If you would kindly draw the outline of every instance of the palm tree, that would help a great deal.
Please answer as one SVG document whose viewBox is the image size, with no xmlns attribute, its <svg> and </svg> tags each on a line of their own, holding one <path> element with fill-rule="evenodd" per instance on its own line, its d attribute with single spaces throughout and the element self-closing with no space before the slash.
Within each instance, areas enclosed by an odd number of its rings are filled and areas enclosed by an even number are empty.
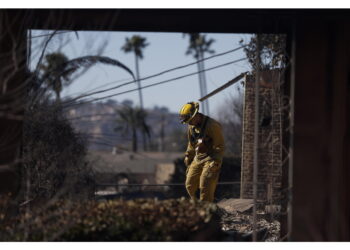
<svg viewBox="0 0 350 250">
<path fill-rule="evenodd" d="M 97 63 L 101 63 L 116 66 L 125 70 L 135 79 L 133 72 L 127 67 L 123 64 L 117 60 L 108 57 L 100 56 L 85 56 L 76 58 L 69 60 L 64 54 L 60 53 L 52 53 L 45 56 L 46 63 L 39 65 L 41 72 L 40 76 L 38 76 L 39 79 L 38 88 L 40 88 L 42 84 L 46 84 L 46 87 L 51 89 L 55 92 L 56 96 L 56 101 L 59 102 L 60 100 L 60 94 L 64 86 L 68 85 L 75 79 L 71 78 L 71 77 L 74 72 L 83 67 L 86 69 L 92 66 Z M 39 90 L 33 99 L 34 101 L 40 97 L 42 93 Z M 42 88 L 42 91 L 46 91 L 46 88 Z M 71 102 L 75 101 L 73 99 Z"/>
<path fill-rule="evenodd" d="M 126 53 L 133 52 L 135 57 L 135 61 L 136 75 L 138 87 L 139 96 L 140 104 L 142 110 L 144 109 L 142 93 L 141 88 L 140 78 L 139 67 L 139 59 L 143 59 L 143 49 L 147 47 L 150 43 L 146 43 L 146 38 L 138 35 L 134 35 L 130 38 L 126 37 L 125 43 L 122 47 L 121 49 Z M 146 139 L 144 133 L 143 135 L 143 145 L 145 151 L 146 149 Z"/>
<path fill-rule="evenodd" d="M 116 121 L 117 125 L 114 130 L 117 132 L 120 132 L 124 134 L 129 134 L 131 131 L 132 141 L 132 148 L 133 152 L 138 152 L 138 139 L 137 132 L 139 131 L 143 134 L 147 135 L 150 139 L 150 128 L 146 122 L 147 113 L 143 109 L 139 107 L 134 107 L 130 105 L 124 105 L 121 109 L 117 110 L 118 117 Z"/>
<path fill-rule="evenodd" d="M 204 61 L 203 61 L 205 52 L 206 53 L 212 54 L 216 52 L 215 51 L 211 49 L 210 48 L 210 47 L 215 40 L 211 39 L 207 40 L 205 35 L 201 35 L 200 33 L 187 33 L 189 36 L 189 45 L 187 49 L 186 54 L 187 55 L 193 54 L 194 58 L 197 60 L 198 74 L 199 79 L 200 93 L 201 97 L 205 96 L 207 93 L 207 86 L 206 82 Z M 209 115 L 209 105 L 208 100 L 204 100 L 203 110 L 205 114 Z"/>
<path fill-rule="evenodd" d="M 51 53 L 46 55 L 45 58 L 45 63 L 40 65 L 40 68 L 42 72 L 42 79 L 46 79 L 44 81 L 47 87 L 53 90 L 56 95 L 56 101 L 59 102 L 60 100 L 60 94 L 64 85 L 68 83 L 70 79 L 70 76 L 71 72 L 67 72 L 63 74 L 60 73 L 64 71 L 65 71 L 65 66 L 68 59 L 63 53 L 58 52 L 56 53 Z"/>
<path fill-rule="evenodd" d="M 139 92 L 140 105 L 142 109 L 144 108 L 143 103 L 143 99 L 141 89 L 140 79 L 139 68 L 139 59 L 143 59 L 143 49 L 147 47 L 150 43 L 146 43 L 146 38 L 142 37 L 138 35 L 135 35 L 130 38 L 126 38 L 125 44 L 123 45 L 121 49 L 126 53 L 133 52 L 135 56 L 135 61 L 136 75 Z"/>
</svg>

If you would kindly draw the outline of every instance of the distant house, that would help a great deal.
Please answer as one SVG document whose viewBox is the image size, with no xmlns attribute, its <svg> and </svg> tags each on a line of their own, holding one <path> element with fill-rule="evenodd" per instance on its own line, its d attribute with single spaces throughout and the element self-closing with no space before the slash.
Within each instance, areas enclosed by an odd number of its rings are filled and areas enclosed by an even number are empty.
<svg viewBox="0 0 350 250">
<path fill-rule="evenodd" d="M 183 157 L 183 153 L 172 153 L 152 152 L 134 153 L 130 152 L 126 153 L 115 154 L 104 152 L 89 152 L 89 159 L 93 165 L 93 169 L 95 173 L 95 177 L 97 184 L 111 184 L 110 186 L 118 184 L 163 184 L 168 181 L 175 170 L 174 160 L 178 158 Z M 126 190 L 124 185 L 117 190 Z M 140 187 L 137 189 L 147 189 L 149 187 Z M 135 187 L 129 187 L 129 190 L 135 189 Z"/>
</svg>

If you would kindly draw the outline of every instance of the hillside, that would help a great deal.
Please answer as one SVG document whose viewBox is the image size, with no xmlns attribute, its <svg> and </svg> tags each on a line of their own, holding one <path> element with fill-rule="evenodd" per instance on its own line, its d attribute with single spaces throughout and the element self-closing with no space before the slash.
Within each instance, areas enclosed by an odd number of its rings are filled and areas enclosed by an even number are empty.
<svg viewBox="0 0 350 250">
<path fill-rule="evenodd" d="M 98 151 L 112 151 L 114 146 L 118 150 L 127 151 L 131 150 L 131 133 L 116 132 L 114 130 L 117 125 L 116 121 L 117 117 L 117 111 L 126 105 L 132 105 L 132 102 L 127 100 L 120 103 L 110 100 L 105 102 L 93 103 L 89 103 L 74 107 L 67 111 L 67 117 L 72 123 L 74 128 L 85 136 L 88 142 L 89 150 Z M 152 109 L 146 109 L 147 115 L 146 123 L 151 127 L 151 135 L 150 139 L 147 143 L 149 151 L 184 151 L 186 143 L 185 132 L 186 127 L 179 123 L 178 114 L 169 112 L 167 108 L 163 107 L 155 107 Z M 138 148 L 142 149 L 142 136 L 138 132 Z M 161 135 L 162 125 L 164 130 L 164 135 L 162 144 Z"/>
</svg>

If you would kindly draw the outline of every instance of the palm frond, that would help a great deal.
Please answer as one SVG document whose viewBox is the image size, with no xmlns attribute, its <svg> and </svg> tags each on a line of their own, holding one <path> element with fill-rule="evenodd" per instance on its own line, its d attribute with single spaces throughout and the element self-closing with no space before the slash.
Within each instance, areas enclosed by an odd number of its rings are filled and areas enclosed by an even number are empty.
<svg viewBox="0 0 350 250">
<path fill-rule="evenodd" d="M 66 62 L 63 66 L 66 66 L 62 68 L 66 68 L 65 72 L 62 72 L 63 74 L 67 72 L 71 72 L 70 73 L 74 72 L 81 67 L 89 67 L 97 63 L 101 63 L 116 66 L 121 68 L 127 71 L 133 78 L 135 81 L 135 77 L 132 71 L 126 66 L 117 60 L 108 57 L 100 56 L 86 56 L 82 57 L 76 58 Z"/>
<path fill-rule="evenodd" d="M 75 34 L 78 40 L 79 40 L 79 36 L 77 31 L 74 31 Z"/>
<path fill-rule="evenodd" d="M 47 55 L 47 62 L 51 61 L 56 62 L 51 66 L 49 62 L 48 65 L 41 64 L 41 66 L 44 71 L 44 73 L 38 82 L 39 88 L 44 83 L 48 81 L 55 81 L 60 78 L 69 79 L 69 76 L 82 67 L 89 67 L 97 63 L 100 63 L 117 66 L 127 71 L 133 78 L 136 82 L 136 79 L 132 71 L 126 66 L 117 60 L 108 57 L 100 56 L 86 56 L 73 59 L 69 60 L 63 55 L 59 53 L 54 53 Z M 36 95 L 33 96 L 33 103 L 35 103 L 38 98 L 43 94 L 44 88 L 43 91 L 39 91 Z M 64 84 L 65 86 L 69 84 L 70 83 Z"/>
</svg>

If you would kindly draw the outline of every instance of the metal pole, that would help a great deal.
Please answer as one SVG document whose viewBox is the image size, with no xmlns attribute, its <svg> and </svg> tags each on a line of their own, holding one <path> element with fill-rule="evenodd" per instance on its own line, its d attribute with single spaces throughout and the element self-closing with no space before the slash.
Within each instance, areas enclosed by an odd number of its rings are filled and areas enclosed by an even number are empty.
<svg viewBox="0 0 350 250">
<path fill-rule="evenodd" d="M 201 59 L 198 57 L 197 65 L 198 71 L 199 89 L 200 87 L 200 97 L 204 96 L 203 87 L 202 79 L 201 66 L 199 60 Z M 205 115 L 206 113 L 206 108 L 204 104 L 202 106 L 202 111 Z"/>
<path fill-rule="evenodd" d="M 247 75 L 245 72 L 244 77 L 244 91 L 243 104 L 243 108 L 242 127 L 242 139 L 241 144 L 241 174 L 240 181 L 241 179 L 240 194 L 240 199 L 243 199 L 243 194 L 244 186 L 246 185 L 246 181 L 244 180 L 243 179 L 244 174 L 243 176 L 244 170 L 243 172 L 243 167 L 245 163 L 245 160 L 243 156 L 244 149 L 245 143 L 244 137 L 245 131 L 246 121 L 245 123 L 246 115 L 246 99 L 247 91 L 246 93 L 247 83 Z"/>
<path fill-rule="evenodd" d="M 207 86 L 205 72 L 205 68 L 203 58 L 203 51 L 201 54 L 201 63 L 200 61 L 201 66 L 201 70 L 203 86 L 203 96 L 206 96 L 208 94 L 207 91 Z M 209 109 L 209 100 L 205 100 L 204 102 L 206 110 L 206 115 L 210 116 Z"/>
<path fill-rule="evenodd" d="M 255 114 L 254 119 L 254 148 L 253 171 L 253 198 L 254 202 L 253 211 L 253 241 L 257 241 L 257 220 L 256 216 L 257 208 L 257 192 L 258 170 L 258 149 L 259 139 L 258 141 L 259 133 L 259 90 L 260 68 L 260 36 L 261 35 L 257 34 L 257 48 L 256 62 L 255 85 L 255 106 L 254 110 Z"/>
<path fill-rule="evenodd" d="M 212 96 L 223 90 L 237 82 L 241 79 L 246 76 L 247 72 L 243 72 L 245 73 L 242 73 L 233 79 L 229 81 L 223 85 L 216 89 L 211 92 L 205 96 L 200 98 L 199 101 L 202 102 Z M 243 81 L 246 82 L 246 79 Z"/>
</svg>

